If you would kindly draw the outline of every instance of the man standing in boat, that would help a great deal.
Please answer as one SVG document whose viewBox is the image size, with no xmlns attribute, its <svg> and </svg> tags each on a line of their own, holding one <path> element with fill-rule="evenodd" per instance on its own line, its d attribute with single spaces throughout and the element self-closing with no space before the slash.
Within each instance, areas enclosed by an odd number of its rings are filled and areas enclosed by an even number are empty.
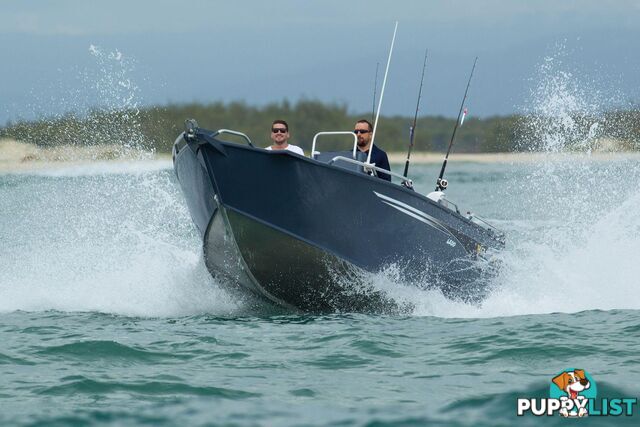
<svg viewBox="0 0 640 427">
<path fill-rule="evenodd" d="M 386 152 L 379 148 L 374 143 L 372 148 L 371 148 L 371 143 L 373 131 L 373 126 L 368 120 L 363 119 L 356 121 L 354 132 L 357 137 L 357 142 L 358 150 L 368 156 L 370 147 L 372 151 L 370 161 L 378 167 L 385 169 L 390 171 L 390 166 Z M 378 177 L 391 182 L 391 176 L 383 173 L 378 173 Z"/>
<path fill-rule="evenodd" d="M 278 119 L 272 123 L 271 134 L 271 139 L 274 144 L 266 148 L 268 150 L 288 150 L 297 154 L 304 155 L 304 151 L 299 147 L 295 145 L 287 143 L 290 137 L 288 125 L 286 121 Z"/>
</svg>

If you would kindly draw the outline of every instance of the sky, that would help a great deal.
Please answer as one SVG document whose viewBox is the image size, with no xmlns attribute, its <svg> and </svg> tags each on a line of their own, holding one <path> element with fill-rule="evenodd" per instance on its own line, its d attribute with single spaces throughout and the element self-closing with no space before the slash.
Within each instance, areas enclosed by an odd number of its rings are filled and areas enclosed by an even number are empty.
<svg viewBox="0 0 640 427">
<path fill-rule="evenodd" d="M 484 117 L 531 111 L 547 81 L 561 74 L 586 101 L 597 99 L 598 108 L 637 105 L 640 99 L 640 0 L 545 0 L 433 1 L 429 0 L 361 1 L 245 0 L 223 1 L 185 0 L 57 0 L 0 0 L 0 126 L 10 120 L 56 115 L 98 106 L 123 107 L 193 102 L 240 101 L 259 106 L 284 100 L 310 99 L 345 105 L 354 113 L 371 113 L 378 69 L 376 94 L 380 93 L 395 21 L 399 23 L 382 105 L 382 114 L 410 116 L 414 115 L 425 48 L 429 52 L 419 115 L 456 116 L 474 58 L 479 57 L 468 98 L 470 116 Z"/>
</svg>

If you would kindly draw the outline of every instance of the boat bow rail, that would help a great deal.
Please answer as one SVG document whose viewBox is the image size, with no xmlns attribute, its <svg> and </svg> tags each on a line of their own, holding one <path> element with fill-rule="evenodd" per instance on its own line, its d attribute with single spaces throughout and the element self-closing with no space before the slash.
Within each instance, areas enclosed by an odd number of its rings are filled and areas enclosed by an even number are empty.
<svg viewBox="0 0 640 427">
<path fill-rule="evenodd" d="M 255 148 L 249 136 L 242 132 L 223 128 L 214 132 L 206 131 L 198 126 L 198 124 L 195 119 L 185 120 L 185 130 L 183 135 L 184 139 L 194 142 L 200 145 L 207 143 L 216 146 L 216 141 L 214 140 L 217 136 L 226 134 L 240 137 L 244 139 L 250 147 Z"/>
<path fill-rule="evenodd" d="M 246 141 L 250 147 L 254 147 L 254 146 L 250 138 L 244 133 L 237 131 L 229 129 L 219 129 L 210 136 L 214 138 L 216 137 L 216 136 L 224 134 L 228 134 L 237 136 L 241 137 L 246 140 Z"/>
</svg>

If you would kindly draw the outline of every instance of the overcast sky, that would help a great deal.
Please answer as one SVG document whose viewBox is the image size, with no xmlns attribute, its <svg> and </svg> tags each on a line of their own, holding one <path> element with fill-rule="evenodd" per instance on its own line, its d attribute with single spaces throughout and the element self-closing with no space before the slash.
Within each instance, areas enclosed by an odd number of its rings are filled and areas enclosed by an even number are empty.
<svg viewBox="0 0 640 427">
<path fill-rule="evenodd" d="M 469 113 L 481 116 L 527 111 L 536 101 L 541 82 L 562 74 L 586 100 L 596 99 L 602 108 L 640 102 L 640 0 L 526 1 L 418 1 L 277 0 L 265 1 L 143 0 L 75 1 L 0 0 L 0 122 L 87 108 L 93 105 L 129 106 L 196 101 L 206 102 L 242 100 L 259 106 L 277 100 L 306 98 L 347 104 L 352 112 L 371 112 L 376 63 L 380 64 L 378 87 L 379 93 L 395 20 L 399 26 L 384 99 L 383 114 L 413 115 L 425 47 L 430 49 L 420 114 L 455 116 L 474 57 L 479 55 L 478 66 L 470 92 Z"/>
</svg>

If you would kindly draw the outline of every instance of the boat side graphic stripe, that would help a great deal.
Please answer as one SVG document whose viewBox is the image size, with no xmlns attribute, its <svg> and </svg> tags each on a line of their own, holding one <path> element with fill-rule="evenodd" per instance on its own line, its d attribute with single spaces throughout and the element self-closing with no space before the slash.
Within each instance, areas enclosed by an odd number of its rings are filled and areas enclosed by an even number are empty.
<svg viewBox="0 0 640 427">
<path fill-rule="evenodd" d="M 451 235 L 446 230 L 442 230 L 438 225 L 431 222 L 422 217 L 411 212 L 403 208 L 383 200 L 382 202 L 404 213 L 405 214 L 410 216 L 417 220 L 426 224 L 447 235 Z"/>
<path fill-rule="evenodd" d="M 434 218 L 423 212 L 404 203 L 381 194 L 374 191 L 375 194 L 386 204 L 420 221 L 429 225 L 443 233 L 449 236 L 453 236 L 450 231 Z"/>
</svg>

